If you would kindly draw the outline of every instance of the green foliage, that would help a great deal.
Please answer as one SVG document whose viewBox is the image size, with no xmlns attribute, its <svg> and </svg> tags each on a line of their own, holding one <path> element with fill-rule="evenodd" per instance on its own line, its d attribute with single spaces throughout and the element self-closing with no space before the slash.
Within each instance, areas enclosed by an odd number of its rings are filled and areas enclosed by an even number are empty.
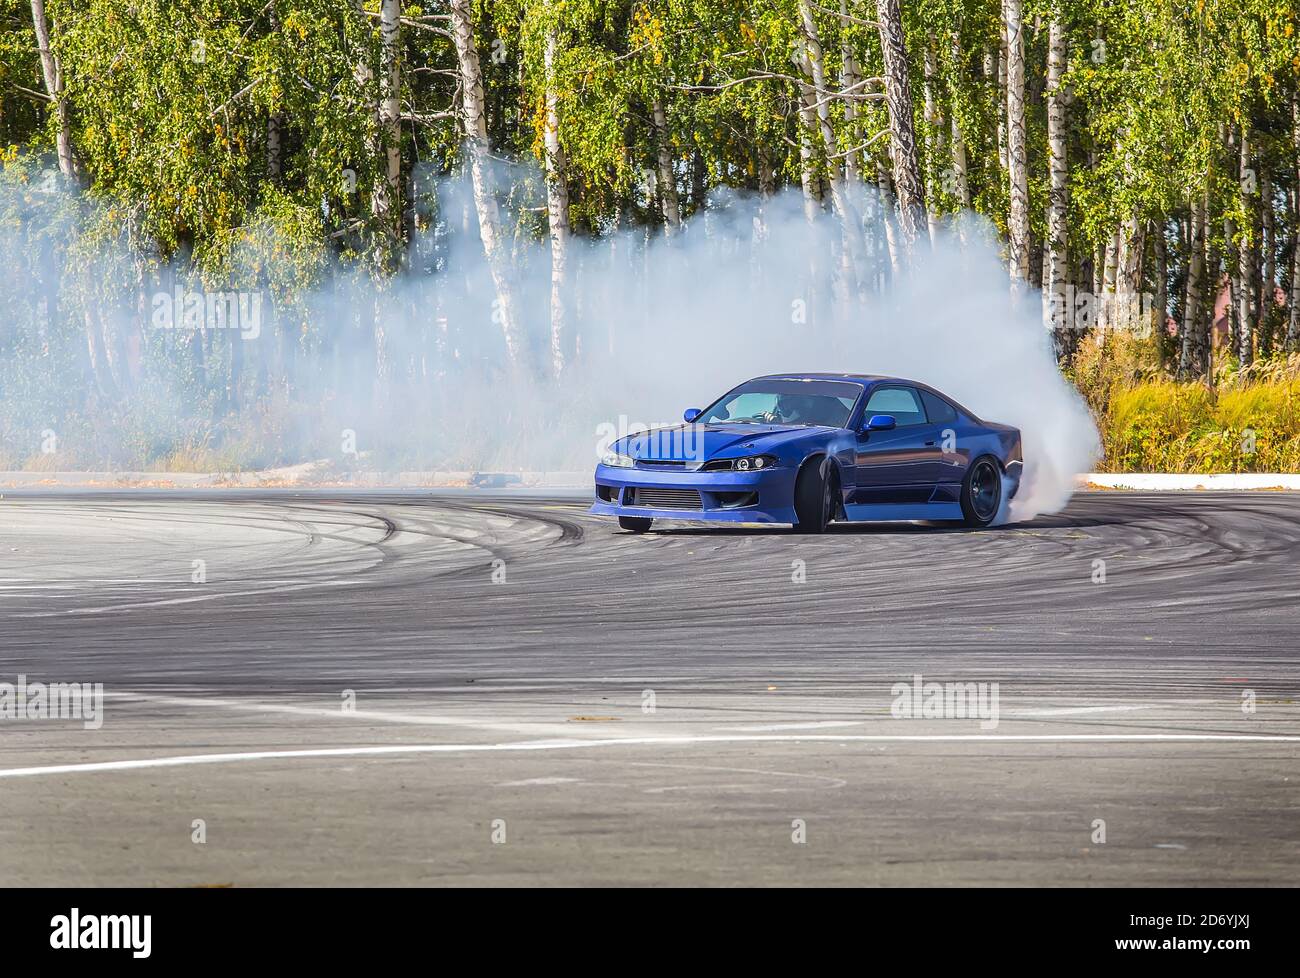
<svg viewBox="0 0 1300 978">
<path fill-rule="evenodd" d="M 46 0 L 70 137 L 86 179 L 79 189 L 52 180 L 60 114 L 46 87 L 28 0 L 0 0 L 0 244 L 7 275 L 0 297 L 0 380 L 5 400 L 27 413 L 0 418 L 6 430 L 29 430 L 56 409 L 57 377 L 83 377 L 81 419 L 60 419 L 94 446 L 109 418 L 141 434 L 128 452 L 137 460 L 166 458 L 163 404 L 179 401 L 192 425 L 176 443 L 188 458 L 242 439 L 225 422 L 241 396 L 269 412 L 286 381 L 282 363 L 305 349 L 332 351 L 355 338 L 324 333 L 306 302 L 333 275 L 341 289 L 356 275 L 384 282 L 397 268 L 438 276 L 448 267 L 441 241 L 457 217 L 436 190 L 440 178 L 463 171 L 459 67 L 445 3 L 404 2 L 400 47 L 400 216 L 378 216 L 387 159 L 377 109 L 381 52 L 377 0 Z M 809 6 L 824 58 L 832 152 L 800 120 L 800 97 L 812 81 L 793 58 L 803 47 L 800 0 L 476 0 L 473 34 L 482 64 L 489 142 L 512 176 L 496 195 L 516 242 L 545 235 L 542 132 L 547 92 L 555 98 L 568 169 L 572 226 L 582 235 L 599 236 L 637 224 L 650 234 L 663 222 L 651 174 L 665 148 L 689 219 L 719 187 L 747 192 L 817 184 L 861 147 L 861 179 L 872 182 L 891 174 L 875 3 L 822 0 Z M 1159 230 L 1170 250 L 1163 283 L 1150 245 L 1141 258 L 1142 289 L 1166 293 L 1177 308 L 1190 264 L 1185 229 L 1190 201 L 1209 196 L 1212 299 L 1235 247 L 1263 245 L 1262 209 L 1276 217 L 1270 258 L 1277 283 L 1286 286 L 1300 233 L 1292 199 L 1300 199 L 1292 111 L 1300 83 L 1300 15 L 1293 0 L 1028 0 L 1024 6 L 1030 213 L 1036 253 L 1047 228 L 1046 70 L 1048 22 L 1059 18 L 1067 43 L 1070 274 L 1080 288 L 1099 275 L 1093 261 L 1126 221 Z M 1007 101 L 998 77 L 1001 0 L 910 0 L 903 5 L 916 123 L 929 203 L 940 216 L 958 211 L 952 155 L 954 126 L 965 147 L 971 207 L 1004 230 L 1009 178 L 998 150 Z M 1073 360 L 1073 377 L 1102 417 L 1123 406 L 1113 464 L 1153 465 L 1156 440 L 1165 436 L 1181 444 L 1179 458 L 1221 458 L 1212 437 L 1245 425 L 1225 390 L 1203 405 L 1185 390 L 1162 385 L 1158 354 L 1109 337 Z M 264 291 L 285 341 L 248 377 L 228 342 L 141 330 L 138 312 L 175 281 L 186 287 Z M 1253 167 L 1271 179 L 1271 200 L 1242 184 L 1229 135 L 1246 130 Z M 1268 308 L 1260 314 L 1260 352 L 1280 348 L 1288 310 Z M 365 339 L 366 370 L 383 371 L 379 324 Z M 279 434 L 240 441 L 249 456 L 273 457 Z M 850 56 L 866 81 L 851 101 L 840 90 Z M 403 255 L 386 262 L 385 242 L 395 223 Z M 919 102 L 928 80 L 936 115 L 927 119 Z M 549 72 L 543 53 L 548 33 L 557 40 Z M 656 102 L 666 111 L 665 133 L 651 121 Z M 1169 416 L 1157 418 L 1157 396 L 1170 397 Z M 1262 391 L 1286 386 L 1249 375 Z M 1267 397 L 1250 411 L 1283 410 Z"/>
</svg>

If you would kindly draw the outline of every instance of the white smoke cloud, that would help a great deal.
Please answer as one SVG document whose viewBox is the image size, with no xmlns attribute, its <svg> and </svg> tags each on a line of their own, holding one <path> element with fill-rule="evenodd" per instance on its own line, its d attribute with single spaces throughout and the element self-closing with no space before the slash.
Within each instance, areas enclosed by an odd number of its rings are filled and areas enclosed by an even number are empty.
<svg viewBox="0 0 1300 978">
<path fill-rule="evenodd" d="M 967 214 L 962 235 L 945 229 L 933 245 L 919 248 L 909 274 L 892 277 L 880 201 L 868 190 L 858 199 L 862 234 L 852 286 L 844 286 L 841 229 L 831 214 L 809 223 L 797 190 L 766 200 L 721 192 L 672 239 L 644 228 L 572 239 L 571 365 L 560 380 L 541 377 L 547 344 L 550 256 L 545 237 L 522 232 L 514 236 L 512 264 L 532 351 L 528 365 L 508 365 L 470 195 L 461 178 L 436 181 L 437 210 L 432 229 L 413 238 L 408 269 L 381 289 L 362 276 L 337 270 L 305 303 L 309 328 L 301 343 L 287 317 L 265 309 L 256 337 L 228 329 L 210 337 L 203 365 L 209 376 L 239 342 L 244 382 L 283 375 L 288 384 L 245 396 L 226 417 L 191 392 L 195 345 L 174 329 L 160 337 L 147 316 L 126 314 L 126 344 L 149 352 L 149 383 L 138 385 L 118 412 L 99 415 L 94 446 L 121 458 L 137 442 L 159 447 L 213 427 L 209 442 L 263 440 L 256 459 L 262 466 L 340 456 L 340 432 L 350 431 L 366 468 L 584 471 L 594 465 L 601 435 L 624 416 L 635 423 L 671 422 L 752 376 L 789 370 L 893 374 L 929 383 L 987 419 L 1021 428 L 1026 478 L 1009 516 L 1024 519 L 1065 506 L 1075 474 L 1090 469 L 1099 444 L 1087 407 L 1058 372 L 1036 290 L 1014 305 L 992 230 Z M 27 399 L 12 385 L 0 391 L 0 419 L 7 428 L 64 429 L 85 403 L 85 375 L 66 368 L 31 386 L 41 397 Z M 526 167 L 514 166 L 500 179 L 512 181 L 511 204 L 535 205 L 541 183 Z M 382 323 L 386 346 L 381 370 L 376 364 L 373 322 Z M 165 274 L 154 284 L 172 295 L 178 276 Z M 39 278 L 52 282 L 62 270 L 42 267 Z M 0 306 L 19 306 L 17 293 L 0 297 Z M 23 275 L 9 275 L 3 285 L 20 289 Z"/>
<path fill-rule="evenodd" d="M 920 247 L 910 273 L 835 306 L 830 278 L 839 246 L 839 229 L 830 217 L 810 227 L 796 193 L 763 204 L 764 240 L 755 246 L 751 229 L 759 204 L 738 198 L 701 218 L 678 241 L 653 241 L 641 276 L 605 281 L 619 299 L 609 308 L 617 368 L 582 380 L 600 390 L 600 401 L 637 420 L 676 419 L 685 406 L 700 406 L 750 376 L 787 371 L 820 371 L 895 375 L 923 382 L 945 392 L 983 418 L 1020 428 L 1026 465 L 1021 491 L 1011 505 L 1010 519 L 1019 520 L 1061 509 L 1070 498 L 1076 474 L 1091 469 L 1100 447 L 1095 426 L 1083 400 L 1060 373 L 1042 317 L 1039 292 L 1030 289 L 1014 303 L 992 231 L 967 214 L 962 236 L 950 228 L 939 232 L 933 247 Z M 882 267 L 888 258 L 882 238 L 875 257 Z M 866 198 L 861 208 L 870 214 L 874 202 Z M 809 271 L 815 255 L 821 267 Z"/>
</svg>

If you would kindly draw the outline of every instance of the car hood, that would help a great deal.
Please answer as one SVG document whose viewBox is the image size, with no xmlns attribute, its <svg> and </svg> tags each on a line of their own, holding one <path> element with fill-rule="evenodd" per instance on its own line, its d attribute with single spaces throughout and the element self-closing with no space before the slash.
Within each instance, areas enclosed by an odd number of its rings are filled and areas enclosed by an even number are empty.
<svg viewBox="0 0 1300 978">
<path fill-rule="evenodd" d="M 612 450 L 639 460 L 644 459 L 660 461 L 707 461 L 717 457 L 730 457 L 774 451 L 788 442 L 816 433 L 833 430 L 813 427 L 747 424 L 724 425 L 683 425 L 633 434 L 620 439 L 612 445 Z"/>
</svg>

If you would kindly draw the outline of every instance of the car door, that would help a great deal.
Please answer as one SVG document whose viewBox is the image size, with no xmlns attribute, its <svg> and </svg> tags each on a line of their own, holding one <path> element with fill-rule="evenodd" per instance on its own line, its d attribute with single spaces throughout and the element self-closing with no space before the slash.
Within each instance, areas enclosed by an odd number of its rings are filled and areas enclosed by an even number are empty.
<svg viewBox="0 0 1300 978">
<path fill-rule="evenodd" d="M 873 388 L 863 409 L 863 423 L 877 415 L 893 415 L 897 426 L 891 430 L 860 431 L 857 435 L 854 504 L 927 503 L 934 491 L 940 454 L 936 426 L 930 423 L 917 389 L 906 385 L 886 384 Z"/>
<path fill-rule="evenodd" d="M 960 484 L 964 476 L 968 458 L 959 449 L 958 431 L 961 425 L 961 418 L 956 408 L 944 398 L 927 389 L 918 389 L 929 422 L 933 427 L 937 443 L 937 454 L 935 458 L 932 475 L 933 481 L 940 486 L 953 487 Z M 939 492 L 941 497 L 956 499 L 955 488 Z"/>
</svg>

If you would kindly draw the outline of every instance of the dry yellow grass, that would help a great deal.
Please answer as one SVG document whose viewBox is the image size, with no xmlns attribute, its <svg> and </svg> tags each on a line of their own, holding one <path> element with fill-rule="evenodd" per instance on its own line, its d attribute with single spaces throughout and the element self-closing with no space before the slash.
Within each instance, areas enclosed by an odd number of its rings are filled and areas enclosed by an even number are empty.
<svg viewBox="0 0 1300 978">
<path fill-rule="evenodd" d="M 1225 359 L 1216 364 L 1214 388 L 1202 382 L 1180 382 L 1161 375 L 1155 349 L 1149 341 L 1117 335 L 1083 344 L 1071 373 L 1097 419 L 1104 449 L 1101 470 L 1116 472 L 1162 472 L 1204 474 L 1216 472 L 1300 472 L 1300 356 L 1267 360 L 1246 371 L 1234 371 Z"/>
</svg>

